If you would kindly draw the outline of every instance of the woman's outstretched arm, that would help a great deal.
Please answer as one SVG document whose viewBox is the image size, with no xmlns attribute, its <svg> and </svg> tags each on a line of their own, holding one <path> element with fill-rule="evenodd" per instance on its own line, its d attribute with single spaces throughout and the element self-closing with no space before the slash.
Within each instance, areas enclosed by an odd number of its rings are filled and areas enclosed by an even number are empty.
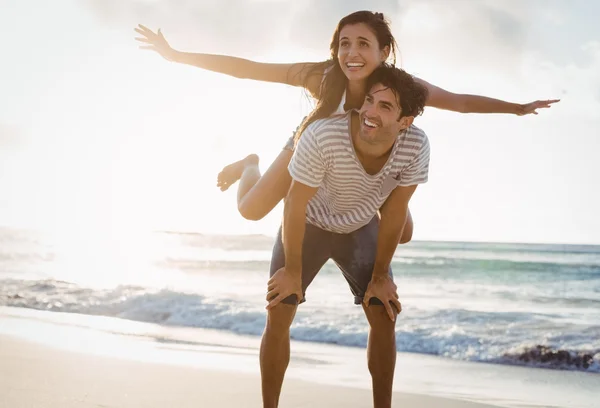
<svg viewBox="0 0 600 408">
<path fill-rule="evenodd" d="M 538 114 L 537 109 L 545 108 L 549 108 L 552 104 L 560 101 L 559 99 L 551 100 L 540 100 L 524 104 L 520 104 L 508 102 L 483 96 L 466 94 L 456 94 L 445 90 L 418 78 L 414 78 L 428 89 L 429 93 L 428 99 L 426 105 L 441 109 L 464 113 L 500 113 L 515 114 L 520 116 L 530 114 Z"/>
<path fill-rule="evenodd" d="M 160 29 L 156 33 L 141 24 L 135 30 L 142 37 L 136 37 L 137 41 L 144 43 L 139 48 L 155 51 L 168 60 L 189 65 L 235 77 L 237 78 L 279 83 L 306 88 L 311 94 L 317 95 L 323 75 L 308 75 L 315 63 L 304 62 L 287 64 L 263 63 L 231 56 L 199 53 L 192 53 L 177 51 L 168 44 Z"/>
</svg>

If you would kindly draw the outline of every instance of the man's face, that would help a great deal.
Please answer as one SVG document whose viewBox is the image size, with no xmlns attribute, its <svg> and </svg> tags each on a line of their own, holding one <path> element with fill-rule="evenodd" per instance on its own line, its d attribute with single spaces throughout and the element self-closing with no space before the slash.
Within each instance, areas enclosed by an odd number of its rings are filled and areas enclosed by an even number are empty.
<svg viewBox="0 0 600 408">
<path fill-rule="evenodd" d="M 379 144 L 388 143 L 396 138 L 398 134 L 412 124 L 413 117 L 404 117 L 400 119 L 402 111 L 397 98 L 392 90 L 380 84 L 375 84 L 369 91 L 366 96 L 363 105 L 360 110 L 360 128 L 359 133 L 361 140 L 369 144 Z"/>
</svg>

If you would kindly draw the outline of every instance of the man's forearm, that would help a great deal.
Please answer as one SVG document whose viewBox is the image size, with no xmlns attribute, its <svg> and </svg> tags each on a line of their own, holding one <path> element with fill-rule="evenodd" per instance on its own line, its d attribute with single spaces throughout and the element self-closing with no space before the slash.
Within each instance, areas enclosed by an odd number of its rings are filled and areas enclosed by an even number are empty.
<svg viewBox="0 0 600 408">
<path fill-rule="evenodd" d="M 521 110 L 522 105 L 488 97 L 476 95 L 465 94 L 460 96 L 463 100 L 463 113 L 496 113 L 519 114 Z"/>
<path fill-rule="evenodd" d="M 406 222 L 408 207 L 396 209 L 394 212 L 387 211 L 383 211 L 381 215 L 379 232 L 378 235 L 377 249 L 375 261 L 375 265 L 373 271 L 373 278 L 384 277 L 388 275 L 391 262 L 400 239 Z"/>
<path fill-rule="evenodd" d="M 306 218 L 306 203 L 299 203 L 292 197 L 288 197 L 285 204 L 284 211 L 283 240 L 285 255 L 285 266 L 287 271 L 300 274 L 302 270 L 302 250 L 305 232 Z"/>
</svg>

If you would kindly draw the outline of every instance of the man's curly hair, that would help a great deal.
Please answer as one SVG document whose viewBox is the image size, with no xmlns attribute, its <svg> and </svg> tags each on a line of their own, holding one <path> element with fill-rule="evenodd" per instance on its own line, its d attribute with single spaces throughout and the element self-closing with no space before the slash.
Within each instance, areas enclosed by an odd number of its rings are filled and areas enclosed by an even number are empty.
<svg viewBox="0 0 600 408">
<path fill-rule="evenodd" d="M 380 84 L 392 90 L 396 97 L 402 110 L 400 118 L 408 116 L 416 117 L 422 114 L 428 95 L 428 90 L 422 85 L 416 82 L 412 76 L 403 70 L 388 64 L 384 64 L 378 68 L 368 77 L 367 84 L 368 91 L 376 84 Z"/>
</svg>

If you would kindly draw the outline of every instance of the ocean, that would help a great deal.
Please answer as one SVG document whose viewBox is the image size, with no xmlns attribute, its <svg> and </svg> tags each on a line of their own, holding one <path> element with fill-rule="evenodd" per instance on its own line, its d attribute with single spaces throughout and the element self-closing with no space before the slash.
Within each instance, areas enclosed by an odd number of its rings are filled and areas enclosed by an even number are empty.
<svg viewBox="0 0 600 408">
<path fill-rule="evenodd" d="M 397 322 L 397 351 L 439 356 L 447 359 L 600 373 L 600 246 L 439 242 L 412 242 L 398 247 L 392 266 L 403 310 Z M 265 323 L 266 288 L 273 236 L 221 236 L 168 232 L 97 234 L 82 232 L 45 233 L 37 231 L 0 228 L 0 306 L 116 318 L 128 321 L 152 323 L 170 327 L 200 328 L 260 337 Z M 300 305 L 290 333 L 294 340 L 362 348 L 367 344 L 368 325 L 360 306 L 355 306 L 347 284 L 333 263 L 327 263 L 306 293 L 307 302 Z"/>
</svg>

